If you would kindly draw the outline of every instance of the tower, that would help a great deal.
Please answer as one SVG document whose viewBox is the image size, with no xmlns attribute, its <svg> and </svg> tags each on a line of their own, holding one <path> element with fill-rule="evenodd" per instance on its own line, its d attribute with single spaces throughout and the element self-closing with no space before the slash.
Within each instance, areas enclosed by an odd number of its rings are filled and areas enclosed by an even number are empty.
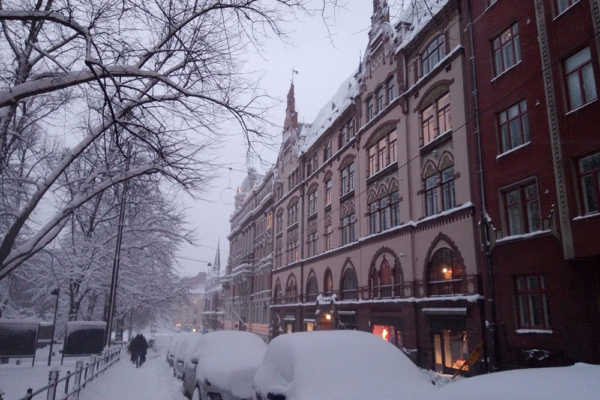
<svg viewBox="0 0 600 400">
<path fill-rule="evenodd" d="M 298 115 L 295 109 L 295 102 L 294 83 L 292 82 L 289 90 L 287 96 L 287 100 L 286 115 L 284 123 L 284 127 L 283 131 L 286 132 L 291 129 L 298 129 Z"/>
</svg>

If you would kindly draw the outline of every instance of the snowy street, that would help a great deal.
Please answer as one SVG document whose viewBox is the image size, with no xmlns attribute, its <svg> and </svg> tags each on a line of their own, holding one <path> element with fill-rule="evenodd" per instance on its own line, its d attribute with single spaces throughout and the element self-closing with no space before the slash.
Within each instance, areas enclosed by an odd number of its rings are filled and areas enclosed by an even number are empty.
<svg viewBox="0 0 600 400">
<path fill-rule="evenodd" d="M 181 400 L 185 399 L 181 391 L 181 382 L 173 377 L 172 372 L 165 360 L 162 351 L 156 352 L 150 352 L 146 363 L 137 369 L 127 358 L 126 354 L 118 364 L 112 368 L 104 375 L 86 387 L 80 396 L 80 400 L 110 400 L 114 399 L 145 400 Z"/>
</svg>

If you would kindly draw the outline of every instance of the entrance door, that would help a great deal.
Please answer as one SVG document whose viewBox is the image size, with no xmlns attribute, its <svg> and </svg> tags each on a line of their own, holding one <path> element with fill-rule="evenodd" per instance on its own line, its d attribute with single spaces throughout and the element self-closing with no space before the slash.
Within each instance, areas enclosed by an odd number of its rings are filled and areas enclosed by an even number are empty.
<svg viewBox="0 0 600 400">
<path fill-rule="evenodd" d="M 443 364 L 442 347 L 442 343 L 441 334 L 434 334 L 433 336 L 434 348 L 434 370 L 437 372 L 443 373 Z"/>
</svg>

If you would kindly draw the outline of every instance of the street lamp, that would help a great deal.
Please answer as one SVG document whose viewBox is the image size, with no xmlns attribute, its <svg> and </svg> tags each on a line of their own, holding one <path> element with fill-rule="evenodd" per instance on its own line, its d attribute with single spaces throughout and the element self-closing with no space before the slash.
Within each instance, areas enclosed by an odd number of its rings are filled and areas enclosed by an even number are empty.
<svg viewBox="0 0 600 400">
<path fill-rule="evenodd" d="M 54 313 L 51 339 L 49 352 L 48 361 L 48 366 L 50 366 L 52 357 L 54 340 L 56 324 L 59 295 L 59 288 L 55 288 L 51 293 L 51 295 L 56 296 L 56 299 Z"/>
</svg>

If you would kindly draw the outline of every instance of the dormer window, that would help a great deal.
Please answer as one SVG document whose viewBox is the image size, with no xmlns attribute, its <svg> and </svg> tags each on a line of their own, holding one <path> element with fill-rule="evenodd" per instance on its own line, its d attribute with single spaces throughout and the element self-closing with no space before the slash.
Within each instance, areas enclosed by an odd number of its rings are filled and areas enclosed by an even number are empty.
<svg viewBox="0 0 600 400">
<path fill-rule="evenodd" d="M 441 34 L 438 36 L 428 44 L 424 52 L 421 56 L 422 70 L 422 74 L 425 75 L 429 73 L 442 59 L 445 55 L 446 51 L 445 40 L 445 36 Z"/>
</svg>

